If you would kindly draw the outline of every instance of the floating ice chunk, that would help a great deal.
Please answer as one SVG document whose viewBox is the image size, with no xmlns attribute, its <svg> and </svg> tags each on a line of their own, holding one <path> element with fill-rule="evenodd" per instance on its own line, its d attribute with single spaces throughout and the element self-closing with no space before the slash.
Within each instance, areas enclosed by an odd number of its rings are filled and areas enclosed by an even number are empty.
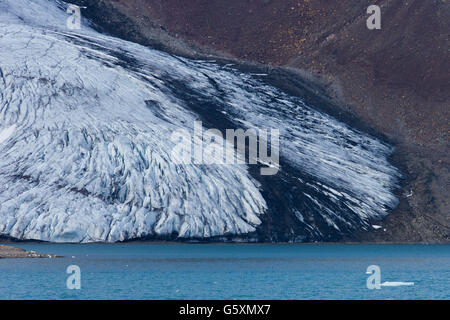
<svg viewBox="0 0 450 320">
<path fill-rule="evenodd" d="M 381 286 L 389 287 L 406 286 L 414 286 L 415 283 L 413 282 L 392 282 L 386 281 L 382 283 L 381 282 Z"/>
</svg>

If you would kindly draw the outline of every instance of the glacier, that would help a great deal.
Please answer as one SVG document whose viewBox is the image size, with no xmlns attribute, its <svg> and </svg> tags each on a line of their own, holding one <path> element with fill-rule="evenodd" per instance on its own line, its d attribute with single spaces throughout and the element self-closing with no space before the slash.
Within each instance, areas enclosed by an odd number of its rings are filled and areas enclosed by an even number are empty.
<svg viewBox="0 0 450 320">
<path fill-rule="evenodd" d="M 299 97 L 290 95 L 256 75 L 213 61 L 188 59 L 99 33 L 89 21 L 83 21 L 82 30 L 67 30 L 67 3 L 54 0 L 0 0 L 0 234 L 9 237 L 59 242 L 115 242 L 139 238 L 206 239 L 230 235 L 243 236 L 260 232 L 280 232 L 270 224 L 282 224 L 283 234 L 300 241 L 331 240 L 332 236 L 346 234 L 358 228 L 369 228 L 372 221 L 381 219 L 399 203 L 394 194 L 401 173 L 387 161 L 393 150 L 391 146 L 318 110 Z M 262 177 L 249 165 L 216 165 L 182 164 L 174 159 L 172 133 L 181 129 L 192 131 L 195 120 L 203 120 L 205 128 L 279 129 L 281 134 L 280 149 L 282 161 L 279 174 L 274 177 Z M 287 239 L 271 235 L 263 239 Z"/>
</svg>

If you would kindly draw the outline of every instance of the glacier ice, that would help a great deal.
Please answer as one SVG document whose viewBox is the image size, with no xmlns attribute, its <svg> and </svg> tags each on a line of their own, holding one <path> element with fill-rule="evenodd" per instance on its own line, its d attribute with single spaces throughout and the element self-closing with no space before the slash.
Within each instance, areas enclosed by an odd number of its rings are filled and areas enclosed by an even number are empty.
<svg viewBox="0 0 450 320">
<path fill-rule="evenodd" d="M 294 189 L 309 204 L 302 208 L 293 208 L 296 220 L 320 238 L 327 230 L 308 219 L 313 215 L 320 215 L 330 228 L 341 231 L 343 225 L 354 227 L 369 225 L 369 220 L 382 218 L 398 202 L 393 192 L 400 174 L 387 160 L 393 148 L 380 141 L 306 105 L 301 98 L 291 96 L 250 74 L 213 62 L 186 59 L 98 33 L 86 25 L 79 32 L 66 29 L 67 15 L 62 2 L 49 0 L 0 0 L 0 234 L 22 239 L 34 239 L 59 242 L 121 241 L 140 237 L 174 235 L 180 238 L 206 238 L 230 234 L 243 235 L 256 231 L 269 211 L 273 210 L 265 195 L 266 188 L 246 165 L 214 165 L 178 164 L 171 151 L 175 144 L 168 139 L 174 131 L 183 128 L 192 131 L 195 121 L 202 118 L 214 126 L 214 115 L 219 113 L 236 128 L 275 128 L 281 131 L 280 151 L 283 158 L 295 172 L 302 172 L 302 177 L 291 176 L 303 187 Z"/>
</svg>

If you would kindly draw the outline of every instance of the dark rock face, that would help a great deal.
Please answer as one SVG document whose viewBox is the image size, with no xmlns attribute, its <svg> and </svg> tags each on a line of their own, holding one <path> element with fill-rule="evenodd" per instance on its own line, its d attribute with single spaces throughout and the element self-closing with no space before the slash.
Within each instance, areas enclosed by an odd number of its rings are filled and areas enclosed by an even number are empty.
<svg viewBox="0 0 450 320">
<path fill-rule="evenodd" d="M 171 0 L 119 0 L 101 1 L 81 0 L 76 2 L 89 6 L 84 13 L 112 32 L 122 37 L 148 45 L 161 46 L 186 55 L 219 52 L 225 56 L 272 65 L 288 66 L 304 70 L 321 80 L 331 96 L 347 105 L 350 111 L 397 143 L 397 152 L 392 159 L 407 175 L 400 197 L 400 205 L 385 220 L 381 229 L 367 233 L 355 233 L 349 240 L 389 241 L 441 242 L 450 240 L 450 205 L 448 195 L 450 184 L 449 134 L 450 88 L 448 37 L 450 19 L 450 4 L 445 0 L 428 1 L 414 0 L 408 2 L 399 0 L 361 1 L 346 0 L 333 2 L 321 0 L 299 1 L 252 0 L 244 1 L 199 0 L 195 1 Z M 366 27 L 366 8 L 372 4 L 380 5 L 382 13 L 382 29 L 370 31 Z"/>
</svg>

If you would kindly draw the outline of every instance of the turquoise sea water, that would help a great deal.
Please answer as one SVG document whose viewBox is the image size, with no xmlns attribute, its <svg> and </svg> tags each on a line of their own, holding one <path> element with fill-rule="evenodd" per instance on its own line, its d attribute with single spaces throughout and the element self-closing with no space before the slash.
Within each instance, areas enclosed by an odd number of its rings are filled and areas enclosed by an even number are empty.
<svg viewBox="0 0 450 320">
<path fill-rule="evenodd" d="M 0 299 L 450 299 L 450 245 L 283 245 L 261 244 L 163 244 L 131 243 L 127 244 L 91 244 L 87 245 L 55 244 L 23 244 L 15 245 L 25 249 L 65 256 L 57 259 L 0 259 Z M 366 270 L 369 265 L 378 265 L 381 269 L 381 282 L 390 281 L 414 282 L 414 286 L 383 287 L 379 290 L 369 290 L 366 286 L 367 275 Z M 81 290 L 69 290 L 66 286 L 67 275 L 66 270 L 69 265 L 78 265 L 81 270 Z"/>
</svg>

